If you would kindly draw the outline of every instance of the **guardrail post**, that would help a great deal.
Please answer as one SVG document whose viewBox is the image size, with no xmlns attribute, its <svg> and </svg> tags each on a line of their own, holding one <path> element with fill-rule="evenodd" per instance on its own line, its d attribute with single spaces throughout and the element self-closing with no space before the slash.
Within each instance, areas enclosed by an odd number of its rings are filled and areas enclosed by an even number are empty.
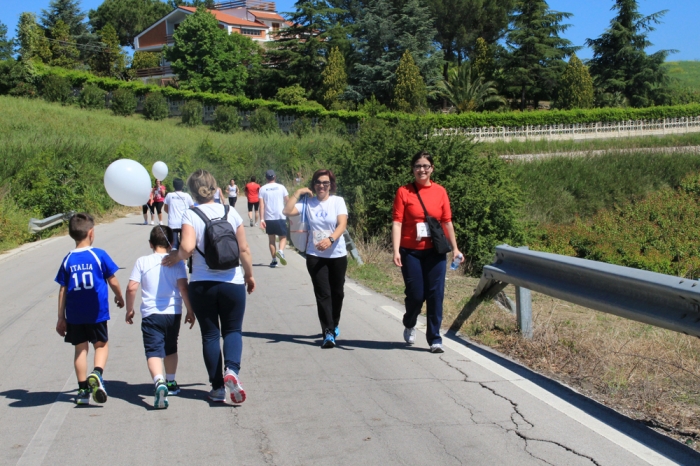
<svg viewBox="0 0 700 466">
<path fill-rule="evenodd" d="M 359 265 L 364 265 L 358 250 L 347 229 L 343 234 L 346 244 L 346 249 Z"/>
<path fill-rule="evenodd" d="M 523 337 L 527 339 L 532 339 L 533 335 L 532 313 L 531 294 L 531 290 L 517 286 L 515 287 L 516 295 L 516 318 L 518 327 Z M 526 245 L 520 248 L 523 249 L 530 249 Z"/>
</svg>

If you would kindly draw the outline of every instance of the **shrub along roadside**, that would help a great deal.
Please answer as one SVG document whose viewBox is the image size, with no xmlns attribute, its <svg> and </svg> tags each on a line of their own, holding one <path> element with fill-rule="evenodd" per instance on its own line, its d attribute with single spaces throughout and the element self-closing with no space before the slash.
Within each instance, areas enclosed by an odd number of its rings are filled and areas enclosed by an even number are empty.
<svg viewBox="0 0 700 466">
<path fill-rule="evenodd" d="M 131 90 L 124 88 L 120 88 L 112 91 L 111 108 L 113 113 L 118 116 L 130 116 L 135 112 L 137 105 L 137 100 L 135 94 Z"/>
<path fill-rule="evenodd" d="M 160 92 L 154 92 L 147 95 L 144 101 L 143 114 L 146 119 L 159 121 L 169 117 L 169 107 L 167 101 Z"/>
</svg>

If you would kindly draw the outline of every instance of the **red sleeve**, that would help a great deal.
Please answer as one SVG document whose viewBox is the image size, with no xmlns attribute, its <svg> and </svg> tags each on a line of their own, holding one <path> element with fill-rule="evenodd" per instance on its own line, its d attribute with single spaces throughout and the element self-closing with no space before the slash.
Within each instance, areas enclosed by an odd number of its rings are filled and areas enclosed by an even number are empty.
<svg viewBox="0 0 700 466">
<path fill-rule="evenodd" d="M 405 187 L 401 186 L 403 187 L 399 187 L 396 193 L 394 202 L 393 207 L 393 221 L 403 223 L 404 217 L 405 201 L 404 197 Z"/>
<path fill-rule="evenodd" d="M 450 201 L 447 192 L 443 188 L 443 207 L 442 218 L 441 222 L 443 223 L 452 222 L 452 214 L 451 210 Z"/>
</svg>

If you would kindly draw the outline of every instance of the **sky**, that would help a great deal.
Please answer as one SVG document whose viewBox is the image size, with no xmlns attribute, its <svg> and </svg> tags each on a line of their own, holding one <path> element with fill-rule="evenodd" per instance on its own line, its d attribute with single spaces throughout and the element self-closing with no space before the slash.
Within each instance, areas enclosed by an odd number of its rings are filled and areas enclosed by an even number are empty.
<svg viewBox="0 0 700 466">
<path fill-rule="evenodd" d="M 697 24 L 700 19 L 700 0 L 638 0 L 641 14 L 649 14 L 665 9 L 670 10 L 655 31 L 651 33 L 650 39 L 654 46 L 648 49 L 648 53 L 663 49 L 675 49 L 679 52 L 669 56 L 669 60 L 700 60 L 700 36 L 697 32 Z M 572 26 L 563 35 L 575 45 L 583 46 L 586 38 L 597 38 L 608 26 L 613 14 L 610 10 L 614 0 L 549 0 L 550 8 L 557 11 L 568 12 L 574 15 L 566 22 Z M 48 8 L 49 0 L 25 0 L 21 1 L 1 0 L 0 21 L 8 27 L 8 36 L 14 36 L 19 14 L 24 11 L 34 12 L 39 16 L 42 9 Z M 277 0 L 277 8 L 279 12 L 293 11 L 294 0 Z M 84 10 L 94 9 L 101 4 L 103 0 L 82 0 L 81 5 Z M 586 47 L 577 52 L 580 58 L 591 58 L 592 52 Z"/>
</svg>

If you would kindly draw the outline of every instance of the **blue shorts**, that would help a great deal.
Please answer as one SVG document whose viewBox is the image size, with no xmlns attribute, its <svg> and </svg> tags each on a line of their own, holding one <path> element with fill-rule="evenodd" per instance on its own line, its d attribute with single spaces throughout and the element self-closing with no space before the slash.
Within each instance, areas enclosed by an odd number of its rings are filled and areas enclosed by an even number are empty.
<svg viewBox="0 0 700 466">
<path fill-rule="evenodd" d="M 107 321 L 91 324 L 75 324 L 67 323 L 67 329 L 64 341 L 75 346 L 87 342 L 94 344 L 98 342 L 108 342 L 108 334 Z"/>
<path fill-rule="evenodd" d="M 287 231 L 286 220 L 265 220 L 266 224 L 266 233 L 269 235 L 276 235 L 282 237 L 287 237 Z"/>
<path fill-rule="evenodd" d="M 177 344 L 181 322 L 182 314 L 151 314 L 142 320 L 141 326 L 145 353 L 147 358 L 156 357 L 163 358 L 169 355 L 177 353 Z"/>
</svg>

